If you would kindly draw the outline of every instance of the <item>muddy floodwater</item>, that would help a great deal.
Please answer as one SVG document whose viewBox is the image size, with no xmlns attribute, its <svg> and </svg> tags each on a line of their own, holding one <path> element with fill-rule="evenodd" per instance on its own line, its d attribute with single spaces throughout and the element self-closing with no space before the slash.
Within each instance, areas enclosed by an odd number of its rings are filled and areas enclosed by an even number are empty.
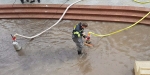
<svg viewBox="0 0 150 75">
<path fill-rule="evenodd" d="M 64 20 L 50 30 L 43 34 L 38 37 L 34 38 L 33 40 L 27 39 L 21 37 L 17 37 L 17 39 L 18 43 L 22 46 L 22 50 L 20 51 L 16 51 L 12 45 L 12 40 L 10 34 L 16 34 L 14 33 L 22 34 L 28 36 L 32 36 L 44 30 L 54 24 L 57 20 L 45 19 L 0 19 L 0 75 L 134 75 L 133 69 L 135 60 L 142 61 L 149 61 L 150 59 L 150 26 L 143 25 L 139 24 L 136 26 L 132 28 L 116 34 L 107 37 L 103 37 L 103 38 L 91 35 L 91 40 L 94 45 L 93 49 L 86 46 L 85 45 L 84 50 L 88 54 L 82 57 L 81 57 L 77 55 L 76 44 L 72 41 L 71 37 L 73 26 L 79 22 L 81 22 L 80 21 L 68 20 Z M 89 26 L 85 31 L 86 33 L 90 31 L 100 34 L 106 34 L 126 27 L 132 24 L 127 23 L 117 23 L 111 22 L 91 21 L 81 21 L 82 22 L 86 22 L 90 25 Z"/>
</svg>

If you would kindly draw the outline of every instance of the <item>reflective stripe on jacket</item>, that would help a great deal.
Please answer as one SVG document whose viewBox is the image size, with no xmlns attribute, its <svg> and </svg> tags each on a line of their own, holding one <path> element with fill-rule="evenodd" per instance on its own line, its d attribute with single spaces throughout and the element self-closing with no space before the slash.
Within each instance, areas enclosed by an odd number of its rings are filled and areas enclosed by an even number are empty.
<svg viewBox="0 0 150 75">
<path fill-rule="evenodd" d="M 73 30 L 73 34 L 77 37 L 81 37 L 84 29 L 82 28 L 81 27 L 81 23 L 80 23 L 76 25 L 75 25 Z"/>
</svg>

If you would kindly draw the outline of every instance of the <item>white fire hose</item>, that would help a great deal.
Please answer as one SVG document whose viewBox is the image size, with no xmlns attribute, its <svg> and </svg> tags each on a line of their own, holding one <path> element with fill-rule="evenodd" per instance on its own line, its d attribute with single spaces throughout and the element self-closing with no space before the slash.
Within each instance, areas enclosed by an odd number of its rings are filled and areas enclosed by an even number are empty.
<svg viewBox="0 0 150 75">
<path fill-rule="evenodd" d="M 14 35 L 15 37 L 18 36 L 30 39 L 32 39 L 39 36 L 40 35 L 49 30 L 60 22 L 66 13 L 69 8 L 76 3 L 81 1 L 82 0 L 77 0 L 77 1 L 69 5 L 66 9 L 62 15 L 56 23 L 45 30 L 43 31 L 42 32 L 30 37 L 18 34 L 17 33 Z"/>
</svg>

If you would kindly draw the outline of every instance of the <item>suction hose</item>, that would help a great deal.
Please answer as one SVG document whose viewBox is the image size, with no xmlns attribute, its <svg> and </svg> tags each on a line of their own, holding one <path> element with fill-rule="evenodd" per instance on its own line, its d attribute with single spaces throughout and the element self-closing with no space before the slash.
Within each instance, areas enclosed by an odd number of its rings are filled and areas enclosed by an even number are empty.
<svg viewBox="0 0 150 75">
<path fill-rule="evenodd" d="M 49 30 L 60 22 L 66 13 L 69 8 L 76 3 L 81 1 L 83 0 L 77 0 L 77 1 L 69 5 L 64 12 L 57 22 L 55 24 L 43 31 L 42 32 L 30 37 L 19 34 L 16 33 L 14 36 L 18 36 L 23 37 L 28 39 L 32 39 L 39 36 L 40 35 Z"/>
</svg>

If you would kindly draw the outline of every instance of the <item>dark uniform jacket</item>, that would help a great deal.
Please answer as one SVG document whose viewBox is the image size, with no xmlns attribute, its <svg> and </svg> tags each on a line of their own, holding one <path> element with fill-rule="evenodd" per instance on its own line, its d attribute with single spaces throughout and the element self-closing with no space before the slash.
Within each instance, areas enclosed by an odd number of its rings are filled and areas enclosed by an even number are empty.
<svg viewBox="0 0 150 75">
<path fill-rule="evenodd" d="M 75 38 L 82 37 L 84 35 L 82 34 L 84 31 L 84 27 L 83 29 L 81 25 L 82 23 L 81 22 L 79 23 L 76 25 L 75 25 L 73 30 L 72 33 L 75 37 Z"/>
</svg>

